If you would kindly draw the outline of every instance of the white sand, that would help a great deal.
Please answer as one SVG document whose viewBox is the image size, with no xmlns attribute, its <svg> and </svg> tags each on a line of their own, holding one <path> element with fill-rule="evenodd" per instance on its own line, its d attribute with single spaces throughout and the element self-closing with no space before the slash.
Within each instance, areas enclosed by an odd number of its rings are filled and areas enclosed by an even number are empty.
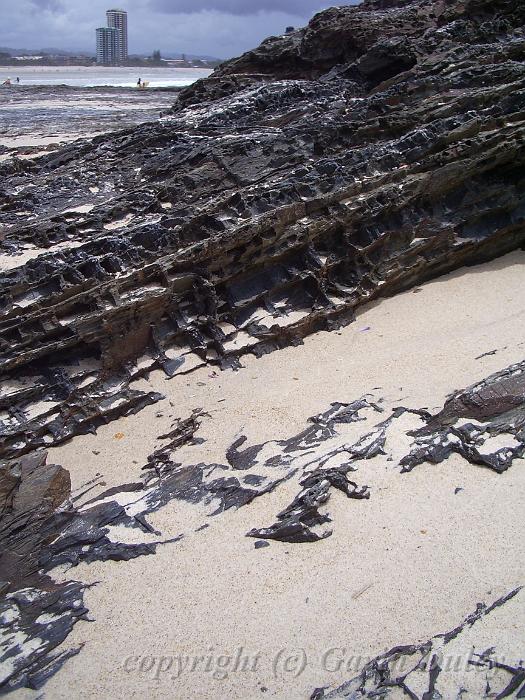
<svg viewBox="0 0 525 700">
<path fill-rule="evenodd" d="M 16 255 L 0 255 L 0 272 L 4 272 L 21 267 L 31 260 L 35 259 L 41 255 L 59 251 L 72 249 L 82 245 L 84 241 L 72 240 L 62 242 L 46 248 L 39 248 L 30 244 L 25 244 L 19 252 L 18 250 Z M 92 208 L 91 205 L 88 209 L 80 207 L 68 211 L 87 211 Z M 34 215 L 30 215 L 30 219 L 35 218 Z"/>
<path fill-rule="evenodd" d="M 372 460 L 353 477 L 373 487 L 370 501 L 352 501 L 335 492 L 326 507 L 332 519 L 333 537 L 316 544 L 271 543 L 269 548 L 254 550 L 254 540 L 243 536 L 252 527 L 268 526 L 298 492 L 293 480 L 244 508 L 218 516 L 206 531 L 190 534 L 205 519 L 203 507 L 174 502 L 148 518 L 167 538 L 183 532 L 189 533 L 180 543 L 159 547 L 156 555 L 129 562 L 81 565 L 67 576 L 99 584 L 86 592 L 86 602 L 96 623 L 79 623 L 66 642 L 86 645 L 45 687 L 45 698 L 307 698 L 316 686 L 337 685 L 355 675 L 355 668 L 331 671 L 322 656 L 332 648 L 344 648 L 339 657 L 375 655 L 395 645 L 417 642 L 454 627 L 482 601 L 491 602 L 523 582 L 523 533 L 522 500 L 525 478 L 523 459 L 502 475 L 470 465 L 455 455 L 440 466 L 423 465 L 405 476 Z M 303 347 L 286 349 L 260 359 L 243 358 L 244 370 L 211 376 L 209 368 L 167 382 L 159 372 L 140 384 L 162 391 L 168 399 L 135 415 L 99 429 L 97 436 L 83 436 L 50 451 L 50 459 L 70 469 L 74 488 L 101 473 L 108 487 L 133 480 L 157 444 L 155 437 L 169 429 L 173 416 L 187 416 L 193 408 L 203 407 L 212 414 L 198 432 L 207 442 L 180 450 L 179 461 L 224 462 L 224 451 L 241 429 L 250 442 L 289 437 L 303 428 L 307 417 L 325 410 L 332 401 L 349 401 L 369 392 L 384 398 L 387 411 L 397 405 L 438 409 L 448 394 L 523 358 L 525 253 L 519 251 L 484 266 L 462 270 L 391 299 L 381 301 L 362 311 L 357 321 L 339 333 L 320 333 L 307 339 Z M 159 678 L 135 670 L 137 659 L 124 664 L 129 657 L 179 655 L 234 654 L 242 646 L 244 655 L 259 655 L 257 669 L 233 672 L 220 681 L 204 670 L 162 673 Z M 521 595 L 470 632 L 469 642 L 484 649 L 494 641 L 510 658 L 525 648 L 522 620 L 525 595 Z M 298 678 L 282 673 L 280 650 L 303 649 L 309 664 Z M 498 353 L 476 360 L 477 355 L 496 349 Z M 30 691 L 19 691 L 17 696 L 37 697 Z"/>
<path fill-rule="evenodd" d="M 8 148 L 39 147 L 56 146 L 82 139 L 92 138 L 104 132 L 94 132 L 78 134 L 73 134 L 69 133 L 60 133 L 50 136 L 27 134 L 7 138 L 3 139 L 3 145 Z"/>
</svg>

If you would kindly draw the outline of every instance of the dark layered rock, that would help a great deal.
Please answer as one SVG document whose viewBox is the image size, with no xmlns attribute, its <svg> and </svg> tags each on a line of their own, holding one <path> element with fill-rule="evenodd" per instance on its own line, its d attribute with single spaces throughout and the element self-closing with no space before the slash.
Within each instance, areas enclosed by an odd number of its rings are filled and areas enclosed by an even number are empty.
<svg viewBox="0 0 525 700">
<path fill-rule="evenodd" d="M 9 582 L 10 587 L 15 588 L 22 583 L 34 583 L 34 577 L 39 578 L 39 553 L 46 540 L 51 541 L 58 532 L 46 528 L 47 521 L 70 496 L 70 474 L 60 466 L 46 464 L 46 453 L 34 453 L 15 462 L 3 463 L 0 469 L 0 486 L 1 490 L 0 517 L 1 530 L 0 539 L 0 568 L 3 580 Z"/>
<path fill-rule="evenodd" d="M 19 687 L 39 688 L 73 655 L 78 653 L 82 647 L 59 648 L 78 621 L 87 619 L 87 609 L 84 604 L 85 585 L 77 581 L 56 581 L 49 572 L 58 565 L 74 566 L 82 561 L 88 562 L 109 560 L 122 561 L 155 553 L 157 542 L 126 544 L 111 541 L 108 526 L 123 525 L 147 532 L 152 531 L 140 519 L 130 516 L 118 502 L 100 500 L 79 509 L 72 494 L 69 473 L 60 466 L 46 464 L 46 452 L 35 452 L 10 462 L 3 462 L 0 471 L 0 628 L 2 635 L 2 647 L 0 651 L 0 695 Z M 121 493 L 140 488 L 140 483 L 118 488 Z"/>
<path fill-rule="evenodd" d="M 249 537 L 306 543 L 329 537 L 329 496 L 335 488 L 353 500 L 375 496 L 347 476 L 368 459 L 389 460 L 388 439 L 407 412 L 418 422 L 399 470 L 406 471 L 424 461 L 439 462 L 453 452 L 500 473 L 525 452 L 523 362 L 451 397 L 439 414 L 401 407 L 385 419 L 381 404 L 366 398 L 333 406 L 290 439 L 249 446 L 242 437 L 229 447 L 222 464 L 186 464 L 176 461 L 176 449 L 196 439 L 201 412 L 176 423 L 144 467 L 141 479 L 105 492 L 79 507 L 65 471 L 34 450 L 58 443 L 159 400 L 161 395 L 136 389 L 135 382 L 156 367 L 172 377 L 203 365 L 238 366 L 243 353 L 263 354 L 300 341 L 306 334 L 351 322 L 356 307 L 461 266 L 485 261 L 524 245 L 525 69 L 524 6 L 511 0 L 371 0 L 358 7 L 334 8 L 316 16 L 307 28 L 266 41 L 259 48 L 221 67 L 212 77 L 182 92 L 170 115 L 161 120 L 72 145 L 34 161 L 14 159 L 0 166 L 0 254 L 6 260 L 22 251 L 32 260 L 0 273 L 0 438 L 1 616 L 8 640 L 3 688 L 37 687 L 77 649 L 58 649 L 77 620 L 86 618 L 80 582 L 57 583 L 48 575 L 56 565 L 151 555 L 162 541 L 146 517 L 174 498 L 207 506 L 211 517 L 249 502 L 296 478 L 297 497 L 269 523 L 254 523 Z M 385 677 L 404 693 L 411 684 L 388 675 L 397 650 L 351 683 L 383 692 Z M 111 540 L 110 527 L 130 527 L 144 539 L 128 545 Z M 363 420 L 363 435 L 350 444 L 339 434 L 347 423 Z M 516 685 L 523 669 L 502 669 Z M 428 694 L 439 687 L 429 675 Z M 478 662 L 492 663 L 487 653 Z"/>
<path fill-rule="evenodd" d="M 523 362 L 451 397 L 436 416 L 416 408 L 398 408 L 386 419 L 380 403 L 366 398 L 330 406 L 295 437 L 252 446 L 242 436 L 228 448 L 223 464 L 185 464 L 175 460 L 178 447 L 196 441 L 201 411 L 176 423 L 144 467 L 142 478 L 102 493 L 79 507 L 66 472 L 33 450 L 60 442 L 159 400 L 161 395 L 136 389 L 135 381 L 157 367 L 172 377 L 204 365 L 237 366 L 244 353 L 262 354 L 300 341 L 306 334 L 351 322 L 356 307 L 453 269 L 493 258 L 525 244 L 525 65 L 524 6 L 511 0 L 371 0 L 358 7 L 333 8 L 316 16 L 306 28 L 267 41 L 181 93 L 170 115 L 158 121 L 72 145 L 34 161 L 16 159 L 0 166 L 1 255 L 30 254 L 34 259 L 0 273 L 0 534 L 1 623 L 8 641 L 0 690 L 40 686 L 77 649 L 60 648 L 76 621 L 86 618 L 82 583 L 56 583 L 49 575 L 54 566 L 153 555 L 161 540 L 146 518 L 174 498 L 207 506 L 211 518 L 230 508 L 240 508 L 291 479 L 297 480 L 297 497 L 269 523 L 253 523 L 249 537 L 306 543 L 328 538 L 329 500 L 334 488 L 353 500 L 376 496 L 348 477 L 365 459 L 389 460 L 388 438 L 408 412 L 420 424 L 407 435 L 412 446 L 398 466 L 404 472 L 425 461 L 439 462 L 455 451 L 472 463 L 501 472 L 525 452 Z M 329 697 L 367 697 L 412 691 L 412 678 L 393 674 L 400 657 L 433 659 L 433 643 L 393 649 Z M 514 692 L 523 681 L 523 668 L 507 666 L 501 692 Z M 110 538 L 114 524 L 135 529 L 138 542 L 126 545 Z M 338 433 L 354 421 L 363 421 L 363 435 L 350 444 Z M 429 666 L 425 698 L 439 692 L 439 674 Z M 441 638 L 448 640 L 501 603 L 506 597 Z M 478 654 L 477 663 L 492 667 L 489 651 Z"/>
<path fill-rule="evenodd" d="M 417 76 L 417 70 L 433 53 L 438 59 L 458 57 L 458 48 L 466 59 L 465 48 L 504 40 L 517 29 L 516 38 L 523 38 L 521 30 L 525 21 L 524 7 L 512 0 L 469 0 L 462 2 L 439 0 L 432 2 L 408 0 L 367 0 L 357 7 L 333 7 L 316 15 L 306 27 L 279 37 L 270 37 L 257 48 L 221 65 L 210 79 L 199 81 L 183 91 L 180 102 L 186 106 L 207 97 L 212 99 L 236 92 L 249 84 L 279 80 L 317 80 L 330 81 L 342 77 L 351 77 L 365 92 L 415 67 L 413 77 Z"/>
<path fill-rule="evenodd" d="M 360 6 L 330 9 L 314 17 L 308 27 L 264 42 L 260 47 L 222 66 L 213 76 L 183 91 L 171 115 L 157 122 L 98 137 L 86 144 L 73 145 L 34 161 L 16 161 L 0 166 L 2 185 L 3 252 L 15 254 L 22 244 L 34 259 L 0 275 L 0 371 L 4 380 L 0 397 L 0 451 L 10 458 L 57 442 L 158 399 L 133 390 L 133 381 L 156 367 L 173 376 L 203 365 L 236 366 L 244 353 L 261 354 L 297 342 L 308 333 L 350 322 L 356 306 L 464 265 L 482 262 L 524 245 L 525 46 L 523 5 L 512 0 L 424 1 L 405 2 L 367 2 Z"/>
<path fill-rule="evenodd" d="M 471 463 L 489 467 L 499 473 L 506 471 L 515 459 L 523 457 L 525 453 L 525 362 L 511 366 L 467 389 L 453 394 L 447 401 L 442 411 L 434 416 L 422 413 L 427 425 L 411 434 L 416 438 L 409 454 L 400 461 L 404 471 L 410 471 L 416 466 L 424 462 L 441 463 L 453 453 L 459 454 Z M 502 437 L 504 445 L 497 444 Z"/>
</svg>

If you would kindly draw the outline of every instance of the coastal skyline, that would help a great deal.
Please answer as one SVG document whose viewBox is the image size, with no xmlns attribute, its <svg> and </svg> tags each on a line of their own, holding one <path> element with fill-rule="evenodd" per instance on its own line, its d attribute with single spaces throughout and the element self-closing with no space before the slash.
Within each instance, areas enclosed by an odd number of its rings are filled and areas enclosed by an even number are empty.
<svg viewBox="0 0 525 700">
<path fill-rule="evenodd" d="M 12 700 L 395 700 L 525 700 L 524 570 L 525 430 L 525 127 L 522 96 L 525 92 L 525 0 L 369 0 L 316 12 L 316 0 L 52 0 L 0 0 L 18 13 L 17 35 L 0 32 L 0 172 L 0 694 Z M 102 65 L 78 48 L 92 45 L 99 33 Z M 221 53 L 221 40 L 235 59 L 202 60 L 195 55 Z M 2 44 L 38 46 L 35 50 L 2 51 Z M 64 39 L 76 52 L 52 48 Z M 125 53 L 128 23 L 130 60 L 119 60 Z"/>
<path fill-rule="evenodd" d="M 120 64 L 125 62 L 128 58 L 128 41 L 127 12 L 119 8 L 106 10 L 107 27 L 96 27 L 96 51 L 97 63 L 102 64 Z"/>
<path fill-rule="evenodd" d="M 301 26 L 307 23 L 314 13 L 335 4 L 340 5 L 358 4 L 357 0 L 334 2 L 318 0 L 265 0 L 244 2 L 240 0 L 129 0 L 124 7 L 133 18 L 129 28 L 130 54 L 150 54 L 155 48 L 166 54 L 176 52 L 229 58 L 252 48 L 267 36 L 283 33 L 287 25 Z M 16 4 L 1 0 L 4 21 L 0 45 L 35 50 L 52 47 L 64 50 L 94 53 L 93 36 L 95 28 L 101 26 L 100 19 L 109 7 L 107 0 L 93 0 L 87 4 L 80 0 L 20 0 Z"/>
</svg>

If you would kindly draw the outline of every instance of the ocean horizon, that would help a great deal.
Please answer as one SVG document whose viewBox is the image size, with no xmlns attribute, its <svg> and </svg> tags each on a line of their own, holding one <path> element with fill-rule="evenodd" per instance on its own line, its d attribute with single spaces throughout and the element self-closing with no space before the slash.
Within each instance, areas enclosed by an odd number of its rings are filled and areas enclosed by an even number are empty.
<svg viewBox="0 0 525 700">
<path fill-rule="evenodd" d="M 9 78 L 14 82 L 19 76 L 21 85 L 47 86 L 66 85 L 73 87 L 135 87 L 139 78 L 149 83 L 149 88 L 174 87 L 182 87 L 190 85 L 197 80 L 208 76 L 212 71 L 208 69 L 194 68 L 150 68 L 144 69 L 140 67 L 114 67 L 96 66 L 92 67 L 72 66 L 5 66 L 0 72 L 0 83 Z"/>
</svg>

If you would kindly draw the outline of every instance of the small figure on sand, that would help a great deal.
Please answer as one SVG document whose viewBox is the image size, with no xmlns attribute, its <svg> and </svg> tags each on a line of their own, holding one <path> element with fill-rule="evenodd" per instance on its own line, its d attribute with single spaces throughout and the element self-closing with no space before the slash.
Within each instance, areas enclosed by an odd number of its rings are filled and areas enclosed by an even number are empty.
<svg viewBox="0 0 525 700">
<path fill-rule="evenodd" d="M 16 83 L 19 84 L 20 82 L 20 78 L 18 77 L 16 77 Z"/>
<path fill-rule="evenodd" d="M 139 77 L 137 82 L 137 86 L 140 88 L 142 84 L 142 82 L 141 77 Z"/>
</svg>

